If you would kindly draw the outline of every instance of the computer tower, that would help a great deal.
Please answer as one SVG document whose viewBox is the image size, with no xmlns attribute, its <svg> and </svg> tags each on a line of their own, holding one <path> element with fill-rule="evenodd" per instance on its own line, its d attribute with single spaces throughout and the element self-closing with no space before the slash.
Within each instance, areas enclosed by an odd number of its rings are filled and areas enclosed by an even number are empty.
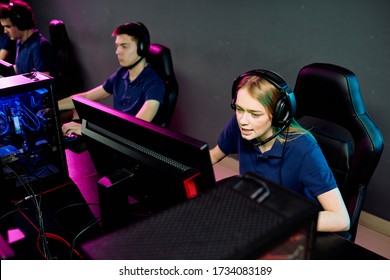
<svg viewBox="0 0 390 280">
<path fill-rule="evenodd" d="M 81 248 L 86 257 L 90 259 L 236 259 L 309 259 L 315 236 L 318 211 L 318 205 L 302 196 L 285 188 L 275 184 L 256 174 L 249 173 L 242 176 L 236 176 L 219 182 L 217 186 L 197 197 L 146 218 L 138 221 L 118 230 L 82 244 Z"/>
<path fill-rule="evenodd" d="M 68 172 L 59 119 L 57 102 L 54 97 L 55 95 L 54 78 L 39 72 L 30 73 L 0 78 L 0 153 L 2 173 L 2 180 L 7 182 L 8 188 L 1 191 L 15 199 L 28 196 L 53 187 L 58 183 L 68 180 Z"/>
</svg>

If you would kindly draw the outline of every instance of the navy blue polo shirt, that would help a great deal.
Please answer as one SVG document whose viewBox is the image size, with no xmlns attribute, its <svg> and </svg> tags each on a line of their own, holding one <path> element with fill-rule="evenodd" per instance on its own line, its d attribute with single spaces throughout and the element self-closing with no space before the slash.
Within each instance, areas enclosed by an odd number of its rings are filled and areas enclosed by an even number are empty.
<svg viewBox="0 0 390 280">
<path fill-rule="evenodd" d="M 10 39 L 8 35 L 6 34 L 1 34 L 0 37 L 0 49 L 3 49 L 8 51 L 9 53 L 8 57 L 6 59 L 7 62 L 14 64 L 15 60 L 16 46 L 16 42 Z"/>
<path fill-rule="evenodd" d="M 53 68 L 53 52 L 52 47 L 50 43 L 43 35 L 38 32 L 38 30 L 34 30 L 34 32 L 23 44 L 19 39 L 17 42 L 16 58 L 15 62 L 17 69 L 17 74 L 22 74 L 30 72 L 34 70 L 41 72 L 52 72 Z"/>
<path fill-rule="evenodd" d="M 129 114 L 135 116 L 144 104 L 146 100 L 156 100 L 163 104 L 165 91 L 165 85 L 163 81 L 160 77 L 150 65 L 147 65 L 145 69 L 140 73 L 136 79 L 130 82 L 128 69 L 124 67 L 120 68 L 107 79 L 103 85 L 105 91 L 113 95 L 114 108 L 121 111 Z"/>
<path fill-rule="evenodd" d="M 235 114 L 225 127 L 221 133 L 218 140 L 218 145 L 225 154 L 238 154 L 239 158 L 239 162 L 240 174 L 244 174 L 250 171 L 255 172 L 264 177 L 276 183 L 293 190 L 315 201 L 317 196 L 337 187 L 336 181 L 320 148 L 315 140 L 308 134 L 289 136 L 295 140 L 287 141 L 285 144 L 275 140 L 272 148 L 268 151 L 263 153 L 249 141 L 241 137 L 241 135 Z"/>
</svg>

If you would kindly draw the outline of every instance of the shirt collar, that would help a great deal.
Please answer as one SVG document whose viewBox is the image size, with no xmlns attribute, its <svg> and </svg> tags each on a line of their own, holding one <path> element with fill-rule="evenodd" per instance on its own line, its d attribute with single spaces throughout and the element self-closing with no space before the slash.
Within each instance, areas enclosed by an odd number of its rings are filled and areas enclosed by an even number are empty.
<svg viewBox="0 0 390 280">
<path fill-rule="evenodd" d="M 40 35 L 38 30 L 36 29 L 34 29 L 33 33 L 26 39 L 27 40 L 23 42 L 19 39 L 18 41 L 17 39 L 17 43 L 19 46 L 24 45 L 29 42 L 32 41 L 34 41 L 37 37 L 38 39 Z"/>
<path fill-rule="evenodd" d="M 258 154 L 258 157 L 267 158 L 271 157 L 276 158 L 282 158 L 283 154 L 284 147 L 285 143 L 282 143 L 278 140 L 276 140 L 270 150 L 266 151 L 267 152 L 262 153 L 258 147 L 252 147 L 257 150 Z"/>
<path fill-rule="evenodd" d="M 142 71 L 137 77 L 136 79 L 131 82 L 132 83 L 134 83 L 141 82 L 150 70 L 151 67 L 148 63 L 145 68 Z M 122 74 L 122 79 L 129 79 L 129 72 L 127 68 L 125 69 L 128 71 L 124 71 L 123 76 Z"/>
</svg>

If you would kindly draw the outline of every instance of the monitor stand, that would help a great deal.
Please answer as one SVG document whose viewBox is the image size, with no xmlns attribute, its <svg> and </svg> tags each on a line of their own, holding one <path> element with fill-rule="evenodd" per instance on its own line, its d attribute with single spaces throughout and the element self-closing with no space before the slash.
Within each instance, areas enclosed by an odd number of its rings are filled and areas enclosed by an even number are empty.
<svg viewBox="0 0 390 280">
<path fill-rule="evenodd" d="M 102 230 L 105 234 L 128 224 L 129 219 L 128 210 L 128 198 L 127 191 L 133 180 L 134 173 L 131 172 L 125 169 L 116 170 L 112 175 L 102 177 L 97 183 L 99 203 L 101 224 Z"/>
</svg>

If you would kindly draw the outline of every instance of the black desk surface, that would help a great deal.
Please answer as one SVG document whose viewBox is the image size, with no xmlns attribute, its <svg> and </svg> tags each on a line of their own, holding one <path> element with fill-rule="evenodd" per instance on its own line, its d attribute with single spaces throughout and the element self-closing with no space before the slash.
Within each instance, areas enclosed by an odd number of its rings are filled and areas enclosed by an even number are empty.
<svg viewBox="0 0 390 280">
<path fill-rule="evenodd" d="M 330 233 L 317 233 L 315 243 L 312 254 L 312 259 L 319 260 L 386 260 L 386 258 L 375 253 L 363 247 L 362 247 L 351 241 L 347 240 L 336 234 Z"/>
</svg>

